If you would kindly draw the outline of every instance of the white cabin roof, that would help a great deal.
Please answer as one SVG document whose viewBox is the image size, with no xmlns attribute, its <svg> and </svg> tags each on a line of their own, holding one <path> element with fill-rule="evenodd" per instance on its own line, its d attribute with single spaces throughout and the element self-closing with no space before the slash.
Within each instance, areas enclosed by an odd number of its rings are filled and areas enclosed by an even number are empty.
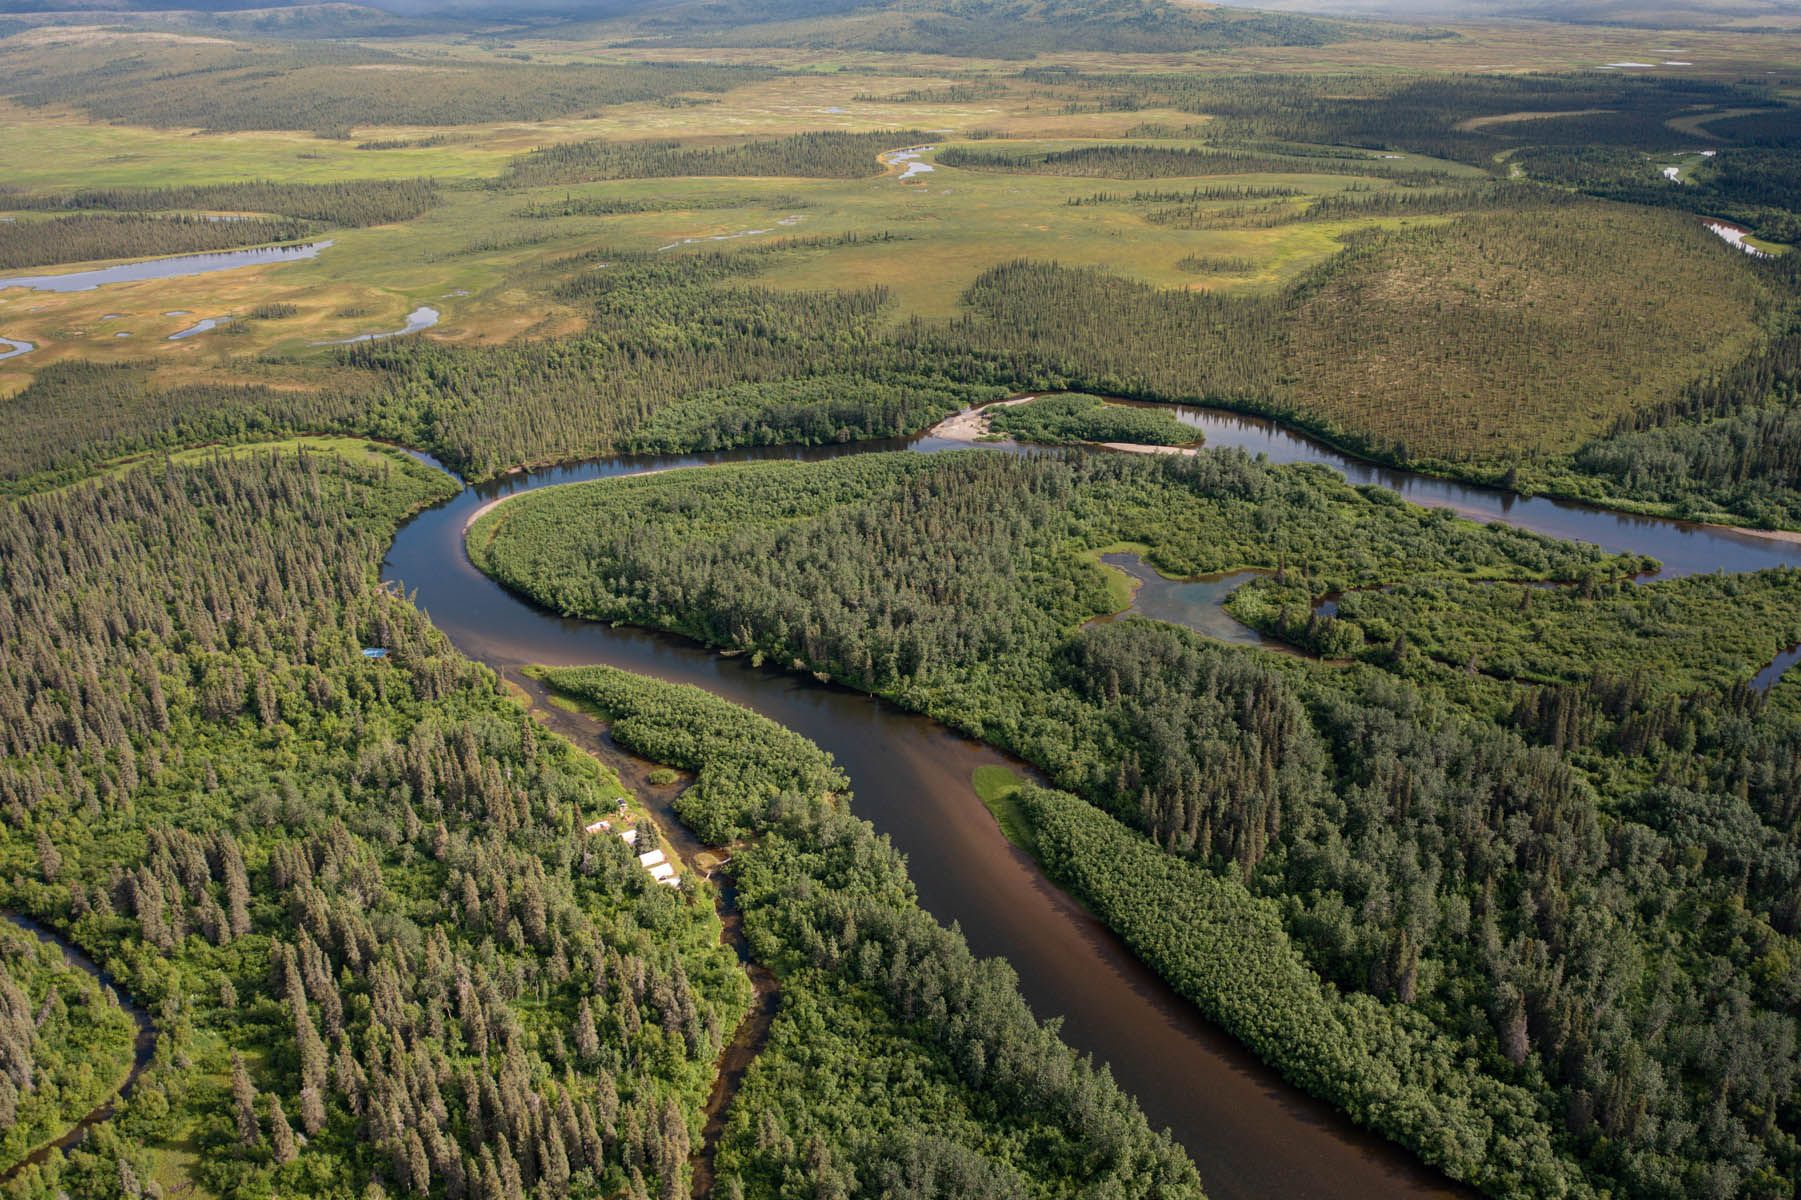
<svg viewBox="0 0 1801 1200">
<path fill-rule="evenodd" d="M 653 877 L 659 880 L 663 880 L 672 877 L 675 873 L 674 867 L 665 861 L 649 868 Z"/>
<path fill-rule="evenodd" d="M 639 855 L 638 859 L 641 865 L 648 869 L 665 862 L 666 858 L 663 852 L 658 848 Z"/>
</svg>

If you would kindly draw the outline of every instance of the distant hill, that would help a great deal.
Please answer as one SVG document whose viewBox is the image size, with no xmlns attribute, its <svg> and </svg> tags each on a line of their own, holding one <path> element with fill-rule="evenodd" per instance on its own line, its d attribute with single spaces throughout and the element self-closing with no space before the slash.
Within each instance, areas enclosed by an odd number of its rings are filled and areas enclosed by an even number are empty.
<svg viewBox="0 0 1801 1200">
<path fill-rule="evenodd" d="M 1022 57 L 1048 50 L 1160 53 L 1256 45 L 1318 45 L 1358 35 L 1344 22 L 1205 4 L 1177 4 L 1162 0 L 872 0 L 724 0 L 689 0 L 636 12 L 626 19 L 640 31 L 640 39 L 687 45 L 872 49 L 989 57 Z"/>
<path fill-rule="evenodd" d="M 1255 0 L 1255 9 L 1327 15 L 1348 18 L 1372 18 L 1392 20 L 1536 20 L 1574 24 L 1651 28 L 1759 31 L 1801 30 L 1801 0 Z"/>
<path fill-rule="evenodd" d="M 455 24 L 463 26 L 578 24 L 627 46 L 843 48 L 1013 58 L 1049 51 L 1161 53 L 1262 45 L 1318 45 L 1371 33 L 1340 20 L 1168 0 L 588 0 L 371 0 L 367 3 L 288 3 L 272 0 L 0 0 L 0 11 L 32 23 L 91 23 L 99 13 L 120 24 L 169 25 L 200 31 L 298 37 L 381 36 Z"/>
</svg>

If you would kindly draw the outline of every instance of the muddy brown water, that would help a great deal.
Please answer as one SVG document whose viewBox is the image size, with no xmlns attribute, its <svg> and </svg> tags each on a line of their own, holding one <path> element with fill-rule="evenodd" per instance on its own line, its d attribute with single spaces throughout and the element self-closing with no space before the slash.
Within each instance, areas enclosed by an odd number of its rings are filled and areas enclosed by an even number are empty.
<svg viewBox="0 0 1801 1200">
<path fill-rule="evenodd" d="M 939 921 L 958 923 L 976 954 L 1006 957 L 1018 974 L 1022 992 L 1039 1018 L 1063 1017 L 1065 1040 L 1106 1065 L 1157 1128 L 1167 1128 L 1192 1156 L 1215 1200 L 1261 1197 L 1419 1197 L 1463 1194 L 1412 1156 L 1289 1085 L 1217 1028 L 1138 961 L 1111 932 L 1045 879 L 1031 860 L 1007 842 L 971 787 L 972 770 L 986 763 L 1025 767 L 993 749 L 878 699 L 645 630 L 563 618 L 503 589 L 468 563 L 461 534 L 472 511 L 493 499 L 544 486 L 668 468 L 773 458 L 811 460 L 882 450 L 968 448 L 924 436 L 846 446 L 765 448 L 703 455 L 611 458 L 507 476 L 472 488 L 406 522 L 392 545 L 382 576 L 403 586 L 461 651 L 513 676 L 521 665 L 603 663 L 670 681 L 696 685 L 795 729 L 834 754 L 853 782 L 855 810 L 906 853 L 921 902 Z M 1801 545 L 1729 530 L 1632 516 L 1423 477 L 1361 462 L 1270 422 L 1203 409 L 1180 408 L 1178 418 L 1203 430 L 1211 447 L 1237 446 L 1279 462 L 1323 462 L 1358 483 L 1390 487 L 1412 501 L 1661 559 L 1667 575 L 1801 565 Z"/>
</svg>

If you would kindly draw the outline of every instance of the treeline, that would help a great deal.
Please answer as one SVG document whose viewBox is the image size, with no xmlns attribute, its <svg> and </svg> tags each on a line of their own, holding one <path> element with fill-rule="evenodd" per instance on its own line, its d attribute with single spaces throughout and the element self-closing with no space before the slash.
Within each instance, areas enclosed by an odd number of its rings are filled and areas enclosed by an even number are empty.
<svg viewBox="0 0 1801 1200">
<path fill-rule="evenodd" d="M 1226 147 L 1193 148 L 1124 144 L 1080 147 L 1064 150 L 1027 152 L 951 146 L 939 151 L 936 161 L 942 165 L 957 168 L 1076 177 L 1132 179 L 1262 173 L 1326 172 L 1384 177 L 1430 178 L 1433 172 L 1416 167 L 1397 166 L 1371 156 L 1345 153 L 1319 157 L 1250 153 Z"/>
<path fill-rule="evenodd" d="M 291 240 L 306 236 L 312 228 L 304 223 L 253 218 L 211 219 L 205 217 L 93 214 L 39 221 L 0 223 L 0 270 L 96 260 L 213 251 Z"/>
<path fill-rule="evenodd" d="M 534 121 L 621 104 L 656 100 L 691 91 L 717 93 L 773 77 L 770 69 L 696 63 L 528 64 L 423 59 L 343 42 L 260 44 L 193 40 L 133 43 L 131 54 L 121 57 L 114 46 L 62 46 L 55 55 L 31 54 L 22 47 L 0 55 L 10 95 L 27 106 L 71 105 L 98 119 L 150 126 L 215 130 L 299 130 L 346 138 L 356 126 L 458 126 L 506 121 Z"/>
<path fill-rule="evenodd" d="M 66 961 L 60 948 L 0 919 L 0 1170 L 11 1166 L 40 1145 L 62 1135 L 76 1121 L 110 1097 L 124 1079 L 134 1059 L 135 1024 L 117 1000 L 100 982 Z M 54 845 L 37 852 L 56 862 Z"/>
<path fill-rule="evenodd" d="M 1179 191 L 1136 191 L 1129 193 L 1099 192 L 1086 197 L 1070 197 L 1066 202 L 1071 206 L 1123 203 L 1194 203 L 1225 200 L 1278 199 L 1294 198 L 1307 194 L 1300 189 L 1284 186 L 1218 185 L 1205 185 Z"/>
<path fill-rule="evenodd" d="M 852 813 L 843 775 L 817 746 L 775 723 L 695 688 L 655 681 L 603 666 L 546 670 L 547 681 L 608 711 L 614 736 L 635 753 L 693 771 L 708 794 L 689 811 L 755 836 L 733 856 L 732 870 L 752 952 L 780 972 L 782 1001 L 769 1043 L 753 1063 L 733 1107 L 717 1159 L 717 1195 L 755 1197 L 787 1196 L 802 1178 L 810 1194 L 851 1195 L 875 1186 L 926 1186 L 939 1171 L 988 1197 L 1077 1192 L 1151 1198 L 1202 1196 L 1193 1167 L 1165 1135 L 1152 1134 L 1135 1104 L 1094 1064 L 1078 1056 L 1032 1016 L 1004 962 L 974 958 L 959 932 L 941 926 L 917 906 L 902 858 Z M 895 1068 L 931 1082 L 923 1087 L 881 1091 L 879 1102 L 857 1102 Z"/>
<path fill-rule="evenodd" d="M 72 482 L 99 464 L 126 454 L 172 449 L 188 444 L 276 436 L 289 431 L 360 430 L 373 398 L 329 389 L 316 392 L 249 385 L 201 384 L 163 386 L 156 383 L 147 364 L 101 364 L 75 360 L 46 366 L 7 405 L 12 434 L 0 447 L 0 494 L 18 495 Z"/>
<path fill-rule="evenodd" d="M 1285 143 L 1414 152 L 1489 167 L 1497 150 L 1523 145 L 1616 146 L 1661 150 L 1670 145 L 1669 120 L 1712 108 L 1769 107 L 1775 100 L 1767 87 L 1667 75 L 1579 73 L 1548 74 L 1454 73 L 1402 76 L 1372 72 L 1156 75 L 1087 73 L 1065 68 L 1030 68 L 1023 77 L 1120 108 L 1164 107 L 1210 116 L 1205 135 L 1219 145 Z M 1504 120 L 1530 113 L 1537 119 Z"/>
<path fill-rule="evenodd" d="M 839 441 L 913 431 L 974 400 L 994 397 L 999 369 L 968 354 L 950 355 L 891 334 L 885 325 L 886 290 L 799 292 L 756 287 L 753 278 L 763 255 L 803 253 L 806 247 L 776 247 L 750 254 L 597 252 L 567 266 L 608 265 L 574 274 L 561 294 L 589 314 L 589 329 L 573 338 L 471 350 L 428 341 L 367 343 L 344 351 L 346 361 L 378 375 L 386 390 L 371 412 L 369 430 L 432 449 L 470 476 L 490 474 L 516 463 L 600 453 L 630 445 L 647 449 L 727 446 L 798 440 Z"/>
<path fill-rule="evenodd" d="M 926 712 L 1036 762 L 1059 785 L 1143 833 L 1143 870 L 1087 861 L 1096 906 L 1181 986 L 1234 1021 L 1285 1070 L 1450 1171 L 1498 1192 L 1787 1196 L 1801 1172 L 1793 1118 L 1801 1085 L 1792 1011 L 1797 909 L 1783 890 L 1801 859 L 1801 797 L 1794 780 L 1801 728 L 1736 683 L 1764 664 L 1792 623 L 1792 580 L 1685 581 L 1622 599 L 1612 584 L 1643 565 L 1507 529 L 1473 527 L 1309 468 L 1274 469 L 1225 452 L 1187 459 L 970 453 L 714 469 L 559 489 L 514 501 L 472 531 L 488 571 L 558 611 L 658 627 L 819 672 Z M 1348 669 L 1247 656 L 1155 622 L 1081 623 L 1111 605 L 1103 579 L 1078 553 L 1126 542 L 1173 575 L 1259 567 L 1302 596 L 1345 590 L 1339 625 L 1368 661 Z M 1195 897 L 1245 895 L 1247 911 L 1276 916 L 1295 958 L 1261 935 L 1227 959 Z M 1568 592 L 1474 586 L 1497 578 L 1578 581 Z M 1404 595 L 1348 590 L 1416 579 Z M 1168 897 L 1139 883 L 1180 877 Z"/>
<path fill-rule="evenodd" d="M 1563 457 L 1620 420 L 1762 405 L 1784 358 L 1755 355 L 1758 329 L 1789 289 L 1783 262 L 1752 263 L 1679 215 L 1572 200 L 1547 206 L 1482 211 L 1430 228 L 1363 233 L 1345 253 L 1276 294 L 1161 290 L 1100 271 L 1021 261 L 984 271 L 966 294 L 966 314 L 945 325 L 893 321 L 886 290 L 806 292 L 760 288 L 755 277 L 768 264 L 818 249 L 818 242 L 785 242 L 747 252 L 658 255 L 601 249 L 557 264 L 561 297 L 586 315 L 588 328 L 568 337 L 485 348 L 390 340 L 341 350 L 353 368 L 319 393 L 150 388 L 143 377 L 102 371 L 95 395 L 112 415 L 97 434 L 58 367 L 14 400 L 15 419 L 36 421 L 47 436 L 18 440 L 13 477 L 169 443 L 177 427 L 215 438 L 242 426 L 353 431 L 427 448 L 475 478 L 513 465 L 635 448 L 661 451 L 794 441 L 819 443 L 913 432 L 965 404 L 1023 390 L 1071 390 L 1169 402 L 1215 403 L 1281 416 L 1376 457 L 1499 480 L 1510 466 L 1535 483 L 1593 496 L 1603 484 Z M 1747 487 L 1698 482 L 1653 502 L 1676 503 L 1688 495 L 1758 517 L 1784 459 L 1778 422 L 1748 431 L 1769 448 L 1745 455 L 1742 470 L 1762 473 Z M 1655 260 L 1696 286 L 1644 291 L 1641 272 Z M 1675 471 L 1641 474 L 1634 489 L 1684 488 Z"/>
<path fill-rule="evenodd" d="M 0 842 L 10 864 L 4 902 L 62 925 L 157 1017 L 158 1055 L 116 1117 L 82 1147 L 28 1170 L 14 1186 L 25 1192 L 129 1200 L 156 1179 L 226 1197 L 309 1194 L 471 1197 L 688 1195 L 688 1162 L 718 1052 L 749 996 L 706 898 L 653 883 L 619 839 L 582 831 L 621 794 L 618 783 L 506 700 L 493 674 L 457 656 L 417 610 L 376 586 L 375 568 L 402 516 L 455 490 L 449 479 L 395 454 L 366 462 L 300 450 L 137 470 L 8 505 L 0 515 L 0 551 L 9 565 L 0 597 Z M 369 645 L 389 650 L 385 663 L 364 659 Z"/>
<path fill-rule="evenodd" d="M 100 210 L 143 213 L 176 210 L 237 213 L 266 213 L 342 227 L 363 227 L 404 221 L 419 216 L 440 201 L 438 184 L 428 178 L 393 180 L 354 180 L 330 183 L 300 184 L 264 180 L 210 185 L 178 185 L 162 187 L 83 189 L 65 193 L 24 193 L 0 190 L 0 205 L 20 210 Z"/>
<path fill-rule="evenodd" d="M 760 206 L 783 208 L 807 207 L 807 203 L 802 197 L 782 195 L 761 196 L 747 193 L 739 196 L 696 195 L 692 196 L 629 197 L 600 195 L 584 196 L 567 195 L 560 201 L 535 202 L 515 211 L 514 216 L 533 220 L 580 216 L 600 216 L 677 211 L 700 211 Z"/>
<path fill-rule="evenodd" d="M 615 179 L 703 176 L 744 177 L 796 177 L 850 179 L 878 175 L 883 169 L 876 157 L 883 152 L 930 141 L 931 135 L 918 129 L 866 132 L 819 131 L 723 146 L 691 146 L 674 139 L 639 142 L 610 142 L 599 140 L 555 144 L 537 149 L 512 160 L 501 179 L 503 186 L 524 188 Z"/>
</svg>

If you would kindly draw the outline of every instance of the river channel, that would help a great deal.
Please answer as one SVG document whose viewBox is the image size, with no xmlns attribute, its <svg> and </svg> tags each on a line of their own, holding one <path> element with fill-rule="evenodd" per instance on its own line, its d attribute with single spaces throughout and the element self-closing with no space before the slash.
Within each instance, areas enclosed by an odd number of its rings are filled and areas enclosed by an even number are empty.
<svg viewBox="0 0 1801 1200">
<path fill-rule="evenodd" d="M 30 1166 L 43 1163 L 55 1150 L 67 1150 L 83 1141 L 91 1129 L 112 1118 L 120 1101 L 128 1097 L 137 1081 L 154 1058 L 156 1030 L 148 1012 L 123 992 L 106 972 L 61 932 L 22 914 L 5 912 L 0 918 L 59 949 L 68 963 L 97 980 L 109 990 L 134 1023 L 135 1031 L 132 1065 L 120 1086 L 110 1097 L 81 1117 L 59 1136 L 41 1145 L 0 1173 L 0 1185 L 11 1180 Z"/>
<path fill-rule="evenodd" d="M 938 451 L 970 444 L 924 436 L 828 447 L 772 447 L 698 455 L 608 458 L 508 476 L 472 487 L 404 524 L 391 547 L 382 576 L 406 589 L 461 651 L 516 679 L 521 665 L 604 663 L 666 680 L 697 685 L 796 729 L 832 753 L 853 781 L 855 810 L 905 852 L 922 904 L 942 922 L 958 922 L 976 954 L 1004 956 L 1017 970 L 1024 995 L 1040 1018 L 1064 1017 L 1063 1038 L 1111 1067 L 1115 1080 L 1190 1152 L 1214 1200 L 1260 1197 L 1419 1197 L 1463 1194 L 1410 1155 L 1293 1088 L 1217 1029 L 1132 956 L 1110 932 L 1044 879 L 1032 861 L 1007 842 L 970 787 L 973 768 L 990 763 L 1021 764 L 935 723 L 847 689 L 707 651 L 696 643 L 643 630 L 563 618 L 508 592 L 472 567 L 463 549 L 463 531 L 473 512 L 493 499 L 546 486 L 654 470 L 766 459 L 814 460 L 882 450 Z M 1413 502 L 1661 559 L 1665 576 L 1801 565 L 1801 544 L 1726 529 L 1639 517 L 1438 480 L 1363 463 L 1267 421 L 1198 408 L 1180 408 L 1178 418 L 1204 432 L 1209 447 L 1239 447 L 1278 462 L 1326 463 L 1356 483 L 1391 487 Z"/>
</svg>

